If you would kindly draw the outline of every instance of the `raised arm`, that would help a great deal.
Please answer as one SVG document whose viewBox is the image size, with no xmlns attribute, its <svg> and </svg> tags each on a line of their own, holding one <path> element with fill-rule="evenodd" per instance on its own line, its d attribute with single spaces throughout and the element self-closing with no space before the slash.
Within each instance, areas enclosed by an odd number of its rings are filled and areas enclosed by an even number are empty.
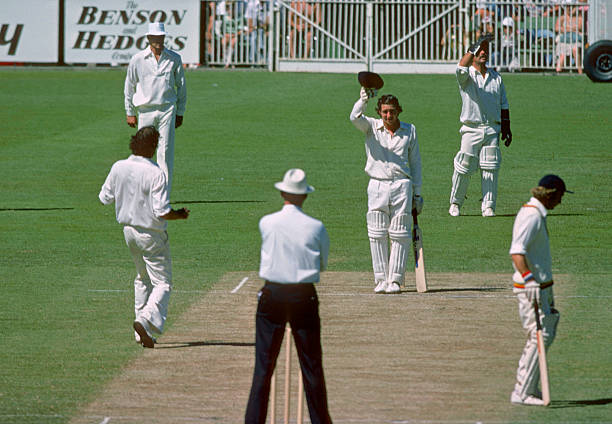
<svg viewBox="0 0 612 424">
<path fill-rule="evenodd" d="M 360 97 L 354 105 L 350 115 L 350 119 L 353 124 L 357 128 L 361 131 L 365 133 L 370 129 L 370 124 L 365 116 L 365 112 L 369 98 L 376 95 L 375 91 L 371 89 L 366 89 L 362 86 L 360 92 Z"/>
</svg>

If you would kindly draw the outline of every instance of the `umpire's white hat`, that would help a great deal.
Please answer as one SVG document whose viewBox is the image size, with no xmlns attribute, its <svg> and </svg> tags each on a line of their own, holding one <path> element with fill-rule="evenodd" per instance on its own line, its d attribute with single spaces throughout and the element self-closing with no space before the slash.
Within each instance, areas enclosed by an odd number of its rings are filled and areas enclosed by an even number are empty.
<svg viewBox="0 0 612 424">
<path fill-rule="evenodd" d="M 284 176 L 283 181 L 275 183 L 274 187 L 283 192 L 294 194 L 307 194 L 312 192 L 315 190 L 313 186 L 308 185 L 306 179 L 306 175 L 304 171 L 297 168 L 287 170 Z"/>
<path fill-rule="evenodd" d="M 146 34 L 147 35 L 157 36 L 166 35 L 165 27 L 164 23 L 158 22 L 154 22 L 149 24 L 148 31 Z"/>
</svg>

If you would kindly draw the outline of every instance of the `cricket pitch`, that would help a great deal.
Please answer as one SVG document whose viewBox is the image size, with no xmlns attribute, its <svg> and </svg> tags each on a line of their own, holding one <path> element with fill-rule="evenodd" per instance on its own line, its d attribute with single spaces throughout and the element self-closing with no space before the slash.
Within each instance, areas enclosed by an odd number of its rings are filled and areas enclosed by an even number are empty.
<svg viewBox="0 0 612 424">
<path fill-rule="evenodd" d="M 409 423 L 510 421 L 518 409 L 509 402 L 518 361 L 525 339 L 519 320 L 509 274 L 475 274 L 428 273 L 429 293 L 417 294 L 411 274 L 407 274 L 408 287 L 395 295 L 374 294 L 371 273 L 326 272 L 317 286 L 320 303 L 323 357 L 331 416 L 335 423 Z M 253 273 L 228 273 L 173 324 L 154 349 L 147 349 L 107 386 L 94 402 L 86 406 L 71 423 L 75 424 L 94 423 L 147 423 L 172 424 L 184 422 L 236 424 L 242 422 L 250 387 L 254 360 L 254 328 L 257 293 L 263 282 Z M 297 389 L 297 358 L 294 350 L 292 417 L 295 423 Z M 282 375 L 284 364 L 284 351 L 280 351 L 277 372 Z M 279 378 L 277 405 L 282 405 L 282 382 Z M 133 337 L 129 321 L 126 325 L 126 338 Z"/>
</svg>

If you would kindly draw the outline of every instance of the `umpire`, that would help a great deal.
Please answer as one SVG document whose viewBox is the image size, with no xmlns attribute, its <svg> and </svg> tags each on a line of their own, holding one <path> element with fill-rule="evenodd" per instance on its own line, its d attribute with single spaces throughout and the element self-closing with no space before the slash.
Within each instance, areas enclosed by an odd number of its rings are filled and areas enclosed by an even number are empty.
<svg viewBox="0 0 612 424">
<path fill-rule="evenodd" d="M 260 271 L 259 275 L 266 283 L 258 294 L 259 299 L 256 315 L 256 342 L 254 374 L 245 416 L 245 424 L 262 424 L 266 422 L 271 381 L 285 332 L 286 322 L 290 323 L 304 380 L 304 385 L 311 422 L 315 424 L 326 424 L 332 422 L 328 411 L 327 396 L 323 368 L 317 293 L 313 284 L 319 281 L 319 273 L 326 268 L 329 249 L 329 237 L 323 223 L 305 214 L 301 208 L 308 194 L 315 190 L 307 184 L 305 172 L 300 169 L 291 169 L 286 172 L 282 181 L 275 184 L 284 200 L 283 210 L 264 216 L 260 221 L 259 226 L 262 238 Z"/>
</svg>

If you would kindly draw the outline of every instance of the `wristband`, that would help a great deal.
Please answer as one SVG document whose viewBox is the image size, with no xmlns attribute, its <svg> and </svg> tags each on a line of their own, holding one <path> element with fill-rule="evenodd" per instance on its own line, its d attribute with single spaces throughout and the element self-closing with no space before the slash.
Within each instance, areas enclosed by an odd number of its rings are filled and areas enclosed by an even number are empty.
<svg viewBox="0 0 612 424">
<path fill-rule="evenodd" d="M 522 274 L 522 276 L 525 283 L 526 283 L 531 280 L 535 280 L 535 279 L 531 271 L 530 272 L 529 270 Z"/>
</svg>

